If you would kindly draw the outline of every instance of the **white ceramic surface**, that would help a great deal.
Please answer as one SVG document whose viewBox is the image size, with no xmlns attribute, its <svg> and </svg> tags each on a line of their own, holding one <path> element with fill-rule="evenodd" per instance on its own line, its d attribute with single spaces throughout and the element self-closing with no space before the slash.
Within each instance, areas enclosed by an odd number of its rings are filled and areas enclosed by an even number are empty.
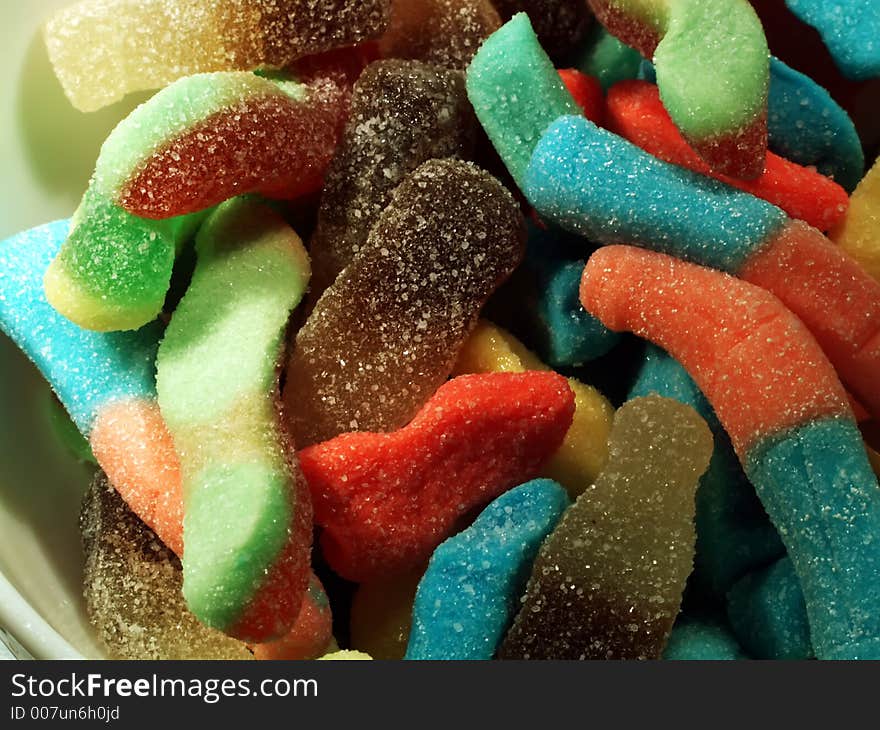
<svg viewBox="0 0 880 730">
<path fill-rule="evenodd" d="M 37 659 L 101 656 L 85 616 L 81 594 L 82 555 L 77 524 L 79 502 L 89 480 L 89 470 L 74 463 L 54 440 L 48 425 L 48 388 L 30 363 L 0 333 L 0 623 Z M 72 214 L 86 185 L 103 138 L 141 97 L 88 116 L 70 106 L 53 74 L 38 29 L 52 9 L 68 4 L 72 0 L 0 0 L 0 153 L 2 184 L 0 191 L 0 240 L 20 230 Z"/>
</svg>

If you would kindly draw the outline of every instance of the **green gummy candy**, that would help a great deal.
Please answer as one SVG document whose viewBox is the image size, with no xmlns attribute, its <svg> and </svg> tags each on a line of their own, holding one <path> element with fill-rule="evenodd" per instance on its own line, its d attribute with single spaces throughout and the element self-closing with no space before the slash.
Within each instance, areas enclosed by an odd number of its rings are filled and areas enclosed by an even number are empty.
<svg viewBox="0 0 880 730">
<path fill-rule="evenodd" d="M 97 463 L 89 443 L 79 430 L 54 394 L 50 394 L 48 400 L 48 410 L 49 422 L 54 434 L 57 439 L 78 462 L 96 465 Z"/>
<path fill-rule="evenodd" d="M 277 371 L 289 315 L 305 294 L 310 272 L 308 257 L 297 234 L 272 209 L 251 200 L 235 199 L 220 205 L 201 228 L 196 244 L 198 260 L 190 287 L 181 301 L 159 349 L 157 383 L 160 406 L 180 457 L 184 490 L 184 595 L 191 610 L 207 625 L 227 630 L 242 614 L 290 539 L 291 524 L 296 511 L 294 481 L 277 421 Z"/>
<path fill-rule="evenodd" d="M 519 13 L 487 39 L 474 58 L 467 72 L 467 93 L 479 120 L 508 169 L 520 188 L 535 147 L 543 134 L 552 123 L 561 116 L 581 114 L 581 110 L 565 87 L 547 55 L 541 47 L 527 14 Z"/>
<path fill-rule="evenodd" d="M 583 73 L 597 78 L 606 91 L 612 86 L 621 81 L 637 78 L 643 61 L 641 54 L 612 35 L 600 25 L 595 25 L 575 62 L 575 66 Z"/>
</svg>

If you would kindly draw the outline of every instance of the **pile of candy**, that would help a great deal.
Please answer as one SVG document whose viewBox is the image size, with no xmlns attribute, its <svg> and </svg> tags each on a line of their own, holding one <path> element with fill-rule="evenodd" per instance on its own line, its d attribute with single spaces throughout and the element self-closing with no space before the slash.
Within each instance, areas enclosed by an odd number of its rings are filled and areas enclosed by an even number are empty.
<svg viewBox="0 0 880 730">
<path fill-rule="evenodd" d="M 84 0 L 49 19 L 44 36 L 58 77 L 75 107 L 92 111 L 139 89 L 158 92 L 117 126 L 101 150 L 90 185 L 72 218 L 26 231 L 0 244 L 0 326 L 38 366 L 76 427 L 54 418 L 75 453 L 100 467 L 82 508 L 86 606 L 108 656 L 127 658 L 690 659 L 785 658 L 880 659 L 880 347 L 880 162 L 865 174 L 880 139 L 879 118 L 849 117 L 867 102 L 880 109 L 880 5 L 874 0 L 656 0 L 147 0 Z M 808 31 L 837 67 L 824 87 L 797 69 L 813 62 L 777 36 Z"/>
</svg>

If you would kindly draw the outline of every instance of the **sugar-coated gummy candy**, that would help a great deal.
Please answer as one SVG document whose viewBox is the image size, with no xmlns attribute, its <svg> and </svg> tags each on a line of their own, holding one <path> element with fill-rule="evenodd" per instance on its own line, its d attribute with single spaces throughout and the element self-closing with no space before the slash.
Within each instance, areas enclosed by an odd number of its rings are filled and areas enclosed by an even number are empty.
<svg viewBox="0 0 880 730">
<path fill-rule="evenodd" d="M 768 152 L 763 173 L 752 180 L 744 181 L 714 172 L 690 147 L 673 124 L 661 102 L 658 87 L 643 81 L 634 80 L 620 83 L 608 91 L 608 128 L 656 157 L 707 176 L 713 177 L 765 200 L 783 209 L 790 217 L 800 219 L 823 231 L 829 230 L 843 217 L 849 204 L 848 195 L 842 187 L 811 169 L 802 167 Z"/>
<path fill-rule="evenodd" d="M 519 12 L 525 12 L 533 25 L 540 42 L 554 61 L 561 63 L 566 62 L 579 47 L 593 25 L 592 15 L 584 0 L 493 0 L 505 22 Z"/>
<path fill-rule="evenodd" d="M 849 78 L 859 80 L 880 77 L 880 8 L 874 0 L 786 0 L 786 4 L 797 17 L 818 30 L 839 69 Z"/>
<path fill-rule="evenodd" d="M 676 621 L 663 654 L 664 660 L 697 661 L 741 660 L 750 658 L 742 649 L 724 621 L 715 617 L 689 616 L 682 614 Z"/>
<path fill-rule="evenodd" d="M 636 379 L 630 390 L 629 398 L 641 397 L 653 394 L 675 399 L 695 409 L 706 421 L 713 433 L 714 448 L 709 467 L 702 477 L 696 497 L 696 524 L 697 537 L 694 574 L 690 580 L 722 600 L 732 584 L 742 576 L 779 558 L 785 551 L 777 532 L 771 523 L 752 486 L 743 472 L 729 439 L 705 397 L 683 367 L 667 353 L 649 343 Z"/>
<path fill-rule="evenodd" d="M 380 579 L 359 585 L 352 601 L 350 622 L 351 646 L 379 660 L 400 660 L 404 658 L 411 630 L 413 605 L 419 582 L 425 571 L 425 565 L 411 571 L 385 579 Z"/>
<path fill-rule="evenodd" d="M 88 441 L 72 420 L 53 392 L 47 399 L 47 409 L 50 426 L 57 440 L 71 456 L 81 463 L 97 464 L 94 455 Z"/>
<path fill-rule="evenodd" d="M 319 657 L 319 660 L 370 660 L 373 658 L 370 655 L 363 652 L 352 650 L 341 650 Z"/>
<path fill-rule="evenodd" d="M 367 582 L 413 569 L 428 560 L 434 548 L 454 532 L 457 521 L 528 478 L 533 478 L 560 445 L 571 424 L 575 406 L 574 397 L 564 377 L 552 373 L 530 372 L 460 376 L 442 385 L 409 425 L 392 433 L 348 433 L 299 451 L 300 464 L 313 495 L 316 525 L 322 526 L 321 545 L 326 562 L 342 577 L 355 582 Z"/>
<path fill-rule="evenodd" d="M 220 206 L 205 223 L 196 241 L 198 260 L 191 284 L 175 312 L 158 352 L 157 383 L 160 407 L 180 458 L 184 497 L 184 594 L 190 608 L 204 623 L 251 642 L 262 642 L 283 636 L 296 620 L 308 582 L 312 525 L 308 491 L 278 422 L 277 374 L 289 315 L 305 292 L 310 271 L 308 256 L 298 236 L 274 211 L 260 204 L 237 198 Z"/>
<path fill-rule="evenodd" d="M 110 485 L 104 475 L 99 472 L 86 494 L 80 519 L 85 555 L 83 587 L 87 614 L 110 658 L 132 660 L 179 659 L 253 659 L 245 645 L 203 625 L 188 609 L 181 593 L 182 571 L 178 558 L 134 514 Z"/>
<path fill-rule="evenodd" d="M 58 253 L 71 228 L 70 220 L 61 220 L 23 232 L 0 243 L 0 327 L 38 367 L 83 435 L 89 437 L 101 410 L 118 401 L 155 398 L 154 362 L 161 330 L 157 323 L 133 333 L 97 333 L 81 329 L 57 313 L 46 300 L 42 280 L 52 258 Z"/>
<path fill-rule="evenodd" d="M 880 285 L 818 231 L 799 221 L 791 221 L 781 210 L 757 198 L 659 160 L 579 116 L 561 118 L 550 127 L 537 146 L 527 173 L 525 193 L 541 216 L 565 228 L 602 243 L 628 242 L 728 271 L 771 291 L 806 323 L 855 396 L 871 413 L 880 413 L 880 392 L 876 387 L 876 373 L 880 363 Z"/>
<path fill-rule="evenodd" d="M 299 57 L 325 50 L 355 44 L 383 33 L 388 21 L 390 0 L 214 0 L 83 0 L 56 12 L 46 24 L 44 35 L 50 59 L 68 97 L 81 111 L 93 111 L 121 99 L 129 92 L 161 88 L 184 76 L 213 71 L 247 71 L 262 68 L 282 68 Z"/>
<path fill-rule="evenodd" d="M 393 192 L 406 176 L 431 159 L 452 157 L 467 159 L 472 155 L 477 133 L 476 121 L 467 98 L 462 72 L 441 69 L 414 61 L 389 60 L 372 63 L 355 83 L 351 104 L 351 115 L 327 172 L 319 210 L 317 227 L 310 244 L 313 272 L 310 290 L 313 300 L 325 290 L 363 247 L 374 224 L 389 203 Z"/>
<path fill-rule="evenodd" d="M 195 75 L 181 79 L 154 96 L 120 123 L 104 143 L 90 185 L 75 215 L 72 232 L 47 272 L 45 283 L 48 301 L 61 313 L 85 328 L 100 330 L 136 329 L 156 317 L 163 307 L 177 250 L 203 219 L 197 213 L 238 194 L 258 192 L 289 198 L 318 187 L 343 126 L 347 109 L 344 90 L 331 79 L 319 78 L 307 86 L 284 78 L 272 80 L 245 73 L 231 72 Z"/>
<path fill-rule="evenodd" d="M 786 556 L 769 566 L 743 577 L 729 592 L 727 604 L 727 612 L 734 634 L 745 649 L 756 659 L 795 660 L 809 659 L 813 657 L 809 626 L 803 594 L 791 560 Z"/>
<path fill-rule="evenodd" d="M 299 449 L 350 431 L 390 431 L 406 425 L 450 374 L 459 349 L 476 324 L 484 302 L 518 265 L 524 253 L 524 228 L 520 211 L 509 192 L 490 175 L 470 164 L 454 160 L 433 160 L 422 165 L 397 188 L 388 207 L 382 212 L 362 249 L 325 292 L 298 333 L 286 375 L 285 399 L 289 429 Z"/>
<path fill-rule="evenodd" d="M 535 480 L 505 493 L 486 507 L 469 527 L 438 546 L 418 587 L 413 610 L 413 623 L 406 655 L 409 660 L 487 660 L 492 658 L 514 617 L 519 600 L 528 579 L 532 563 L 543 541 L 556 525 L 569 503 L 565 490 L 552 480 Z"/>
<path fill-rule="evenodd" d="M 552 63 L 541 47 L 527 15 L 520 12 L 487 39 L 474 58 L 467 71 L 467 92 L 479 120 L 514 179 L 520 188 L 534 148 L 544 131 L 560 116 L 579 113 L 580 109 L 564 85 Z"/>
<path fill-rule="evenodd" d="M 705 423 L 691 407 L 670 399 L 651 396 L 627 402 L 616 414 L 609 443 L 609 463 L 591 488 L 577 499 L 542 546 L 533 567 L 523 605 L 498 654 L 503 659 L 659 659 L 679 610 L 686 581 L 694 565 L 694 494 L 712 453 L 712 435 Z"/>
<path fill-rule="evenodd" d="M 605 118 L 605 96 L 603 88 L 597 78 L 587 75 L 576 69 L 559 69 L 559 76 L 569 92 L 586 117 L 596 124 L 603 125 Z"/>
<path fill-rule="evenodd" d="M 608 89 L 620 81 L 637 78 L 642 66 L 643 59 L 640 53 L 611 34 L 601 24 L 596 24 L 574 60 L 574 65 L 582 72 L 598 79 L 604 89 Z"/>
<path fill-rule="evenodd" d="M 861 181 L 851 196 L 850 205 L 847 215 L 841 224 L 830 234 L 833 241 L 843 250 L 859 263 L 862 268 L 880 283 L 880 161 L 879 159 Z"/>
<path fill-rule="evenodd" d="M 847 190 L 852 192 L 864 173 L 865 156 L 857 130 L 851 118 L 826 90 L 810 78 L 773 57 L 770 64 L 771 74 L 768 108 L 769 147 L 779 155 L 804 166 L 815 166 L 819 172 L 832 178 Z"/>
<path fill-rule="evenodd" d="M 498 13 L 490 0 L 392 0 L 392 11 L 388 29 L 378 43 L 382 57 L 416 60 L 444 68 L 464 70 L 482 42 L 502 24 Z"/>
<path fill-rule="evenodd" d="M 621 245 L 596 251 L 586 266 L 582 288 L 582 303 L 612 329 L 633 331 L 667 350 L 687 369 L 711 404 L 732 441 L 745 470 L 781 537 L 800 579 L 809 618 L 814 649 L 819 658 L 870 658 L 880 656 L 880 622 L 874 608 L 880 595 L 880 547 L 874 537 L 880 530 L 880 488 L 869 464 L 847 397 L 833 368 L 802 322 L 768 291 L 725 274 L 659 254 Z"/>
<path fill-rule="evenodd" d="M 543 468 L 540 474 L 561 483 L 574 499 L 590 486 L 607 462 L 608 454 L 607 443 L 614 412 L 613 405 L 596 389 L 571 377 L 567 382 L 575 396 L 575 411 L 572 424 L 561 446 Z M 548 370 L 548 368 L 507 331 L 483 319 L 463 346 L 453 372 L 457 375 L 491 372 L 515 372 Z"/>
<path fill-rule="evenodd" d="M 641 0 L 587 0 L 596 16 L 610 32 L 654 61 L 663 102 L 681 133 L 712 169 L 730 176 L 748 179 L 755 177 L 763 171 L 767 142 L 767 102 L 769 82 L 769 51 L 760 21 L 748 0 L 664 0 L 646 3 Z"/>
<path fill-rule="evenodd" d="M 303 599 L 300 611 L 293 628 L 284 636 L 272 642 L 253 645 L 251 648 L 257 660 L 309 660 L 318 658 L 328 652 L 333 641 L 332 634 L 332 614 L 329 600 L 321 582 L 313 573 L 310 577 L 307 591 Z"/>
</svg>

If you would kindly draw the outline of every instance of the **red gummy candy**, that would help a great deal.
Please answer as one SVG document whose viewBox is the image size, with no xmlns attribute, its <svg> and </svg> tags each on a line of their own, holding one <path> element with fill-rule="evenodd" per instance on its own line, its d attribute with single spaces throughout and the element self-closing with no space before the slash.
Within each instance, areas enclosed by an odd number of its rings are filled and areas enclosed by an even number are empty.
<svg viewBox="0 0 880 730">
<path fill-rule="evenodd" d="M 604 125 L 606 114 L 606 105 L 604 91 L 599 81 L 594 77 L 585 74 L 575 69 L 563 69 L 558 72 L 560 77 L 570 94 L 589 120 L 600 126 Z"/>
<path fill-rule="evenodd" d="M 625 81 L 615 85 L 609 92 L 607 102 L 607 116 L 608 128 L 656 157 L 668 162 L 716 179 L 768 201 L 781 208 L 793 218 L 800 219 L 826 232 L 842 219 L 850 204 L 847 192 L 838 184 L 814 170 L 800 166 L 772 153 L 768 153 L 763 174 L 752 180 L 742 180 L 713 172 L 708 165 L 686 142 L 663 106 L 658 89 L 655 85 L 642 81 Z"/>
<path fill-rule="evenodd" d="M 347 433 L 299 452 L 300 464 L 313 494 L 316 523 L 324 528 L 321 543 L 327 561 L 336 572 L 352 581 L 363 582 L 404 572 L 427 560 L 436 546 L 452 534 L 459 520 L 506 491 L 535 477 L 543 464 L 558 449 L 573 420 L 574 397 L 564 377 L 548 372 L 466 375 L 445 383 L 408 426 L 392 433 Z"/>
</svg>

